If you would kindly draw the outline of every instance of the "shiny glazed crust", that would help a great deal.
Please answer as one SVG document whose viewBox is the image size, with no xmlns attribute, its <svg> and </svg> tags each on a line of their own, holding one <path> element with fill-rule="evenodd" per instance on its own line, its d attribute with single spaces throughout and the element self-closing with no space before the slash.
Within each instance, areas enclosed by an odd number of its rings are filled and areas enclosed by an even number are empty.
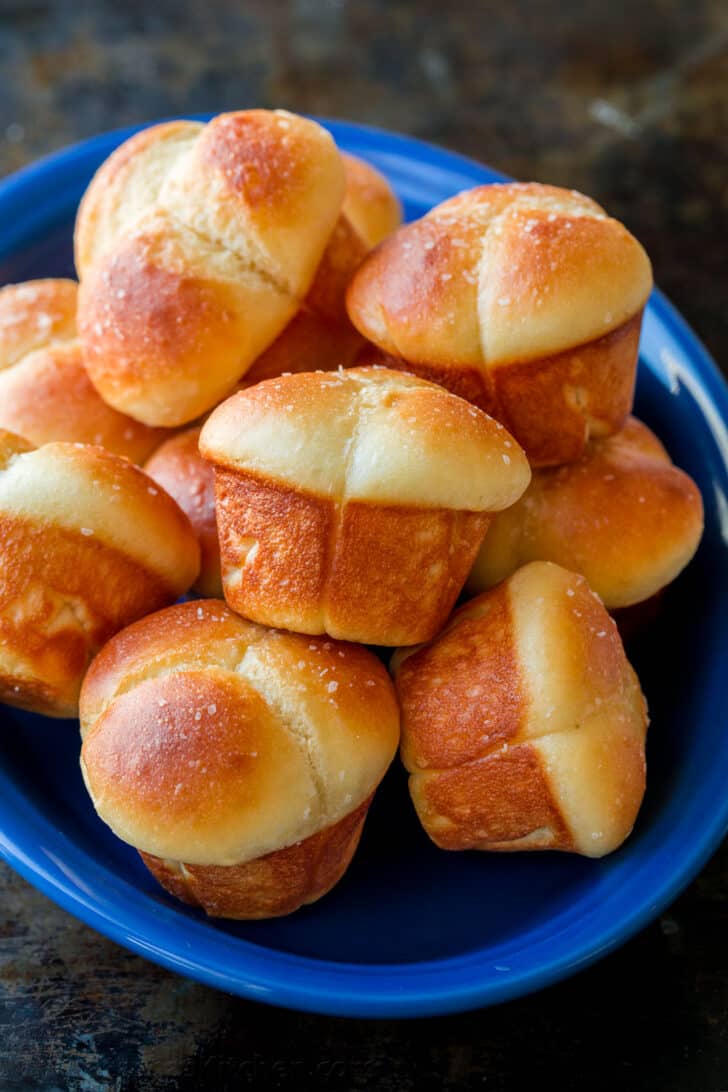
<svg viewBox="0 0 728 1092">
<path fill-rule="evenodd" d="M 402 759 L 410 774 L 410 793 L 425 830 L 442 849 L 562 849 L 597 858 L 617 848 L 631 831 L 644 794 L 646 708 L 636 676 L 626 659 L 616 627 L 583 578 L 547 562 L 534 562 L 458 610 L 439 638 L 420 649 L 396 654 L 393 663 L 402 711 Z"/>
</svg>

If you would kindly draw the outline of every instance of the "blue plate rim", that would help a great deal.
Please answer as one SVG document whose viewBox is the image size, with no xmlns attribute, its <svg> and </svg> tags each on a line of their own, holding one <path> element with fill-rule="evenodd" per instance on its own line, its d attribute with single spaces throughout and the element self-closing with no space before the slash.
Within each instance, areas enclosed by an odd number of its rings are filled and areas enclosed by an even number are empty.
<svg viewBox="0 0 728 1092">
<path fill-rule="evenodd" d="M 328 961 L 282 952 L 236 938 L 236 967 L 216 966 L 165 947 L 164 919 L 175 912 L 162 904 L 152 910 L 159 919 L 156 930 L 145 899 L 139 899 L 139 908 L 125 909 L 126 921 L 108 911 L 100 894 L 87 894 L 69 869 L 50 855 L 31 857 L 23 848 L 28 829 L 23 817 L 22 795 L 0 769 L 0 855 L 21 875 L 62 907 L 114 941 L 163 966 L 217 988 L 271 1004 L 333 1015 L 407 1017 L 459 1011 L 505 1001 L 544 987 L 582 969 L 621 945 L 661 912 L 698 873 L 716 849 L 728 826 L 728 797 L 707 823 L 700 842 L 643 902 L 621 918 L 618 929 L 605 927 L 570 952 L 517 974 L 505 967 L 502 980 L 478 981 L 476 970 L 499 970 L 478 951 L 439 960 L 402 964 L 361 964 Z M 47 179 L 97 149 L 105 150 L 155 121 L 109 131 L 56 151 L 0 181 L 0 211 L 6 224 L 16 202 L 24 204 L 34 192 L 47 201 Z M 471 159 L 410 136 L 336 119 L 318 118 L 345 147 L 354 140 L 360 153 L 367 145 L 380 152 L 388 148 L 416 161 L 462 169 L 472 177 L 484 172 L 490 181 L 507 177 Z M 704 388 L 717 421 L 728 436 L 728 386 L 706 348 L 664 295 L 655 289 L 647 307 L 668 330 L 691 364 L 691 371 Z M 210 933 L 209 923 L 185 920 L 191 933 Z M 225 934 L 212 932 L 216 946 L 229 944 Z M 465 969 L 466 981 L 454 983 L 453 973 Z M 247 962 L 250 974 L 243 978 L 241 964 Z M 20 805 L 16 814 L 6 804 L 13 801 Z M 14 251 L 12 245 L 3 248 L 6 257 Z M 725 444 L 721 445 L 728 475 Z M 49 823 L 35 815 L 35 824 Z M 76 858 L 86 856 L 76 846 Z M 111 899 L 111 907 L 122 909 Z M 211 115 L 183 115 L 204 118 Z"/>
</svg>

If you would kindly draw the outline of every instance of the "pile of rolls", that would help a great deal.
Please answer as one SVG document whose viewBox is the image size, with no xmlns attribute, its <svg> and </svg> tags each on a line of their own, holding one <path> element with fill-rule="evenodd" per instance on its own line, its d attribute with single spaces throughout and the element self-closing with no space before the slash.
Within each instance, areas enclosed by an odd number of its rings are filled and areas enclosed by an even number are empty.
<svg viewBox="0 0 728 1092">
<path fill-rule="evenodd" d="M 121 145 L 96 173 L 79 207 L 74 241 L 78 281 L 42 280 L 0 289 L 0 701 L 53 717 L 80 717 L 82 776 L 99 817 L 134 848 L 166 891 L 216 917 L 257 918 L 287 914 L 323 896 L 342 878 L 355 852 L 371 801 L 399 748 L 422 829 L 443 850 L 560 850 L 597 858 L 617 848 L 633 829 L 645 789 L 646 703 L 616 624 L 651 605 L 696 553 L 702 530 L 701 495 L 646 425 L 631 416 L 641 320 L 652 282 L 649 259 L 629 231 L 582 194 L 536 183 L 483 185 L 453 198 L 404 227 L 397 198 L 379 171 L 340 150 L 319 124 L 283 111 L 250 110 L 147 128 Z"/>
</svg>

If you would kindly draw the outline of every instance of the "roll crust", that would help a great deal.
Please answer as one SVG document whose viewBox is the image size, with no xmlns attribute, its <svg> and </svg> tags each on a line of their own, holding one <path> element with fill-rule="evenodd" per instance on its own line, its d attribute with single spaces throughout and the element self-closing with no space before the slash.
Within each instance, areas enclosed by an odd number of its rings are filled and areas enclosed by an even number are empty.
<svg viewBox="0 0 728 1092">
<path fill-rule="evenodd" d="M 597 858 L 617 848 L 631 831 L 644 794 L 647 711 L 638 681 L 625 656 L 616 626 L 583 578 L 547 562 L 534 562 L 457 611 L 442 634 L 427 646 L 395 655 L 393 664 L 402 711 L 402 759 L 410 774 L 410 793 L 425 830 L 440 848 L 501 850 L 562 849 Z"/>
<path fill-rule="evenodd" d="M 328 242 L 312 284 L 300 309 L 275 341 L 254 363 L 241 381 L 241 388 L 287 373 L 337 369 L 352 366 L 366 343 L 349 319 L 346 308 L 346 291 L 352 276 L 371 248 L 396 229 L 401 221 L 401 207 L 386 179 L 366 162 L 350 155 L 342 154 L 346 183 L 345 195 L 341 213 Z"/>
<path fill-rule="evenodd" d="M 219 542 L 216 519 L 214 472 L 209 462 L 200 455 L 198 447 L 200 428 L 192 428 L 168 439 L 158 448 L 144 467 L 146 473 L 162 486 L 187 516 L 198 539 L 201 557 L 199 575 L 193 587 L 200 595 L 208 597 L 222 597 L 222 588 Z"/>
<path fill-rule="evenodd" d="M 142 462 L 166 438 L 164 430 L 150 428 L 113 409 L 102 400 L 86 373 L 75 325 L 77 290 L 76 282 L 62 279 L 49 279 L 8 286 L 0 290 L 0 427 L 23 436 L 36 445 L 57 441 L 81 442 L 100 445 L 135 462 Z"/>
<path fill-rule="evenodd" d="M 369 248 L 373 248 L 394 232 L 400 226 L 402 219 L 402 206 L 385 177 L 369 163 L 351 154 L 342 153 L 346 179 L 346 190 L 342 212 Z"/>
<path fill-rule="evenodd" d="M 286 372 L 290 373 L 333 369 L 351 366 L 365 341 L 348 318 L 345 302 L 348 283 L 370 248 L 345 216 L 341 214 L 334 228 L 310 288 L 300 308 L 279 336 L 256 360 L 241 381 L 240 388 L 253 385 L 265 379 L 278 376 Z"/>
<path fill-rule="evenodd" d="M 354 325 L 398 366 L 439 382 L 497 416 L 519 440 L 534 465 L 554 465 L 576 459 L 591 436 L 609 435 L 620 427 L 631 408 L 642 310 L 652 286 L 651 268 L 643 249 L 625 228 L 584 195 L 550 186 L 511 183 L 477 187 L 439 205 L 421 220 L 400 229 L 366 259 L 352 280 L 346 302 Z"/>
<path fill-rule="evenodd" d="M 81 695 L 82 772 L 97 811 L 119 836 L 138 848 L 156 876 L 172 892 L 221 916 L 254 917 L 286 913 L 324 893 L 341 876 L 353 854 L 371 796 L 395 753 L 399 736 L 397 703 L 386 670 L 370 652 L 355 646 L 265 629 L 238 617 L 218 600 L 184 603 L 141 620 L 106 645 L 89 670 Z"/>
<path fill-rule="evenodd" d="M 366 643 L 406 644 L 429 638 L 447 617 L 487 526 L 489 512 L 509 504 L 524 487 L 530 473 L 522 453 L 501 426 L 436 386 L 382 370 L 354 369 L 334 375 L 308 374 L 275 379 L 232 397 L 209 418 L 200 437 L 200 452 L 214 464 L 224 590 L 227 603 L 246 617 L 307 633 L 321 633 Z"/>
<path fill-rule="evenodd" d="M 0 700 L 54 717 L 75 716 L 82 677 L 92 657 L 111 635 L 146 612 L 167 605 L 185 591 L 196 576 L 200 554 L 188 521 L 170 497 L 130 463 L 99 448 L 78 444 L 49 444 L 38 450 L 4 432 L 0 465 Z"/>
<path fill-rule="evenodd" d="M 189 865 L 161 859 L 140 851 L 143 862 L 163 887 L 182 901 L 202 908 L 209 916 L 239 919 L 259 919 L 287 915 L 327 894 L 341 878 L 350 864 L 359 842 L 372 797 L 333 825 L 312 835 L 300 842 L 240 865 L 222 866 Z"/>
<path fill-rule="evenodd" d="M 560 468 L 536 470 L 525 493 L 510 509 L 495 516 L 466 585 L 474 595 L 500 582 L 521 565 L 534 560 L 549 560 L 584 575 L 609 609 L 626 607 L 645 601 L 669 584 L 692 558 L 698 546 L 703 529 L 703 507 L 699 489 L 688 475 L 674 466 L 659 439 L 643 424 L 631 416 L 618 434 L 593 442 L 578 461 Z"/>
<path fill-rule="evenodd" d="M 343 163 L 330 136 L 317 124 L 281 111 L 253 110 L 221 115 L 205 126 L 187 122 L 170 123 L 142 132 L 118 149 L 96 175 L 80 208 L 76 231 L 76 260 L 81 282 L 78 319 L 86 368 L 105 401 L 149 425 L 178 425 L 194 419 L 224 397 L 294 316 L 310 287 L 340 211 L 345 184 Z"/>
</svg>

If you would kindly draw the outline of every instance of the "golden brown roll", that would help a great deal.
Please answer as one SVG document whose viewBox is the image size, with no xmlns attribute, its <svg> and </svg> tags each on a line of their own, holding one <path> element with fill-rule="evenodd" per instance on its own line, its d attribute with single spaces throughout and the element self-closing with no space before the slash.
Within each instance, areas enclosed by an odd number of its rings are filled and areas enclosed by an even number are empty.
<svg viewBox="0 0 728 1092">
<path fill-rule="evenodd" d="M 199 548 L 187 518 L 167 494 L 127 460 L 96 446 L 55 442 L 37 449 L 9 432 L 0 432 L 0 701 L 56 717 L 75 716 L 82 677 L 92 657 L 112 634 L 145 613 L 169 604 L 190 587 L 199 569 Z"/>
<path fill-rule="evenodd" d="M 399 227 L 402 219 L 402 207 L 386 178 L 368 162 L 350 154 L 342 153 L 346 179 L 346 189 L 342 212 L 369 248 L 376 246 Z"/>
<path fill-rule="evenodd" d="M 147 474 L 160 484 L 186 514 L 199 541 L 201 558 L 199 575 L 193 589 L 205 597 L 222 597 L 219 541 L 216 522 L 215 505 L 214 472 L 210 463 L 200 455 L 198 445 L 200 428 L 193 428 L 175 435 L 160 446 L 144 467 Z"/>
<path fill-rule="evenodd" d="M 107 406 L 92 384 L 84 368 L 81 349 L 76 332 L 77 283 L 64 279 L 47 279 L 6 286 L 0 290 L 0 427 L 23 436 L 36 446 L 57 440 L 98 444 L 135 462 L 142 462 L 165 437 L 164 430 L 150 428 Z"/>
<path fill-rule="evenodd" d="M 136 847 L 160 883 L 178 897 L 218 917 L 253 918 L 283 915 L 325 894 L 343 874 L 355 851 L 370 800 L 396 751 L 399 735 L 399 713 L 391 682 L 382 664 L 368 651 L 355 646 L 265 629 L 239 618 L 219 600 L 180 604 L 137 622 L 107 644 L 87 673 L 80 701 L 83 776 L 97 812 L 119 837 Z"/>
<path fill-rule="evenodd" d="M 410 792 L 424 830 L 443 849 L 523 850 L 560 849 L 598 858 L 617 848 L 630 833 L 644 795 L 647 712 L 638 679 L 626 659 L 616 626 L 583 578 L 545 561 L 526 565 L 494 589 L 466 603 L 431 644 L 395 655 L 393 664 L 402 712 L 402 759 L 410 775 Z"/>
<path fill-rule="evenodd" d="M 76 225 L 76 265 L 81 282 L 78 319 L 86 366 L 94 384 L 108 403 L 148 424 L 174 426 L 193 420 L 224 397 L 294 316 L 310 287 L 340 211 L 345 189 L 344 166 L 331 136 L 316 123 L 282 111 L 249 110 L 220 115 L 206 125 L 188 121 L 170 122 L 142 131 L 118 148 L 95 176 L 81 204 Z"/>
<path fill-rule="evenodd" d="M 215 465 L 218 528 L 220 533 L 224 595 L 231 608 L 256 621 L 305 633 L 327 633 L 339 638 L 374 644 L 410 644 L 431 637 L 447 617 L 474 559 L 488 524 L 489 514 L 515 502 L 531 476 L 523 452 L 502 427 L 480 411 L 433 384 L 385 369 L 352 369 L 331 373 L 310 373 L 280 377 L 234 395 L 214 411 L 202 429 L 199 451 Z"/>
<path fill-rule="evenodd" d="M 517 503 L 494 518 L 466 585 L 474 595 L 498 583 L 523 564 L 535 560 L 549 560 L 583 575 L 608 608 L 626 607 L 646 600 L 672 581 L 695 554 L 703 529 L 703 508 L 699 490 L 690 477 L 674 466 L 658 438 L 643 424 L 631 416 L 617 435 L 592 442 L 579 460 L 564 467 L 535 470 L 530 485 Z"/>
<path fill-rule="evenodd" d="M 608 217 L 596 203 L 578 193 L 544 185 L 511 183 L 481 186 L 450 199 L 388 238 L 361 264 L 348 289 L 348 309 L 355 327 L 380 349 L 379 363 L 408 370 L 440 383 L 502 421 L 524 448 L 533 465 L 556 465 L 578 459 L 589 439 L 617 432 L 631 409 L 642 311 L 652 286 L 651 264 L 641 246 L 620 222 Z"/>
</svg>

